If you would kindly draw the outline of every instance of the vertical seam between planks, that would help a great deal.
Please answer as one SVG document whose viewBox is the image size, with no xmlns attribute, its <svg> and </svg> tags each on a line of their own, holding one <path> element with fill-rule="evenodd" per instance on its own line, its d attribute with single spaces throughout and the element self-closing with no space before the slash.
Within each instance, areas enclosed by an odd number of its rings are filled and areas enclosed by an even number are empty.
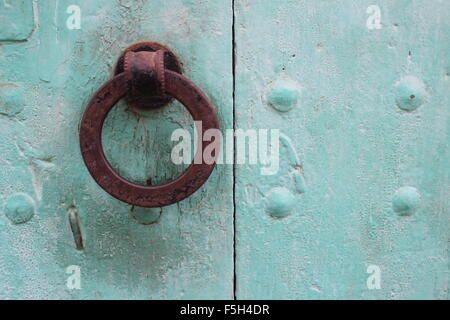
<svg viewBox="0 0 450 320">
<path fill-rule="evenodd" d="M 235 82 L 236 68 L 236 61 L 235 30 L 235 0 L 232 0 L 231 4 L 232 8 L 232 108 L 233 112 L 232 116 L 233 118 L 233 299 L 236 300 L 237 283 L 236 264 L 236 164 L 236 153 L 235 148 L 236 138 L 234 134 L 236 127 L 235 96 L 236 80 Z"/>
</svg>

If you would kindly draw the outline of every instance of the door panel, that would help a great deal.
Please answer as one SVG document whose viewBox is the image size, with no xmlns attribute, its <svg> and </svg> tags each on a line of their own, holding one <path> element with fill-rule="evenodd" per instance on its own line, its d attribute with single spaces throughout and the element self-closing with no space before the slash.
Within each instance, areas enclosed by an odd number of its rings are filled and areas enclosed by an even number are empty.
<svg viewBox="0 0 450 320">
<path fill-rule="evenodd" d="M 0 298 L 110 299 L 153 298 L 231 298 L 233 294 L 233 184 L 232 167 L 218 166 L 204 186 L 185 201 L 160 209 L 134 208 L 111 197 L 96 184 L 89 174 L 81 157 L 78 140 L 78 129 L 81 116 L 91 96 L 112 74 L 116 60 L 123 49 L 135 42 L 143 40 L 158 41 L 174 50 L 182 62 L 185 75 L 197 84 L 212 100 L 223 127 L 230 127 L 232 122 L 232 9 L 229 1 L 208 1 L 207 7 L 194 1 L 105 1 L 77 1 L 77 7 L 70 1 L 8 1 L 0 10 L 12 10 L 17 4 L 27 22 L 31 16 L 34 23 L 31 33 L 26 23 L 12 34 L 0 33 L 0 130 L 3 140 L 1 151 L 0 205 L 2 212 L 0 220 Z M 107 118 L 103 134 L 104 151 L 114 167 L 127 178 L 142 183 L 151 179 L 153 184 L 165 182 L 179 175 L 183 169 L 173 165 L 169 158 L 172 146 L 169 134 L 176 128 L 192 126 L 192 119 L 177 101 L 163 109 L 137 113 L 120 102 Z M 78 212 L 80 223 L 72 222 L 81 228 L 84 250 L 76 250 L 68 216 Z M 76 288 L 71 277 L 76 275 L 79 269 L 81 289 Z"/>
<path fill-rule="evenodd" d="M 449 59 L 449 5 L 441 1 L 314 1 L 210 0 L 203 2 L 184 0 L 162 1 L 101 0 L 89 1 L 22 1 L 0 3 L 0 131 L 4 142 L 0 148 L 0 299 L 35 298 L 80 299 L 160 299 L 233 298 L 267 298 L 279 299 L 372 298 L 448 298 L 449 188 Z M 122 49 L 139 40 L 157 41 L 174 50 L 182 62 L 185 75 L 196 83 L 212 100 L 223 128 L 280 129 L 280 154 L 277 174 L 262 174 L 264 165 L 235 165 L 235 183 L 231 165 L 218 165 L 204 186 L 185 201 L 160 209 L 134 208 L 109 196 L 95 183 L 85 167 L 79 151 L 78 129 L 81 116 L 92 94 L 113 74 L 115 63 Z M 178 128 L 192 129 L 192 118 L 177 101 L 162 109 L 149 111 L 133 110 L 121 101 L 107 117 L 102 136 L 107 159 L 122 176 L 139 183 L 163 184 L 179 175 L 186 168 L 171 163 L 171 133 Z"/>
<path fill-rule="evenodd" d="M 246 129 L 281 129 L 279 171 L 274 175 L 261 175 L 259 166 L 236 165 L 236 268 L 237 298 L 284 298 L 321 299 L 329 298 L 448 299 L 449 183 L 449 95 L 450 5 L 441 1 L 282 1 L 240 0 L 235 3 L 236 70 L 236 127 Z"/>
</svg>

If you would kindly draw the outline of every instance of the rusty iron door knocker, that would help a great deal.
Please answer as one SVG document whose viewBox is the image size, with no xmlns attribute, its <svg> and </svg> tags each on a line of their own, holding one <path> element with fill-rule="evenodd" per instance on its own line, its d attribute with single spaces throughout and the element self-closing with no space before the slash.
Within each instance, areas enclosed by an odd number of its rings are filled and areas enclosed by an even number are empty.
<svg viewBox="0 0 450 320">
<path fill-rule="evenodd" d="M 148 186 L 133 183 L 120 176 L 112 167 L 105 157 L 102 145 L 101 136 L 103 124 L 109 112 L 120 99 L 125 97 L 128 102 L 146 105 L 150 107 L 160 107 L 168 102 L 172 97 L 180 102 L 187 108 L 194 121 L 202 121 L 202 132 L 197 132 L 201 138 L 207 129 L 219 129 L 219 123 L 211 103 L 204 93 L 192 82 L 181 74 L 180 65 L 173 54 L 167 48 L 155 43 L 147 42 L 136 44 L 126 49 L 119 60 L 116 70 L 116 75 L 105 83 L 92 97 L 82 117 L 80 128 L 80 146 L 83 159 L 90 173 L 94 179 L 103 189 L 116 198 L 133 205 L 145 207 L 160 207 L 179 202 L 193 193 L 205 183 L 215 166 L 215 161 L 211 162 L 192 163 L 183 174 L 174 180 L 162 185 Z M 202 140 L 195 156 L 201 159 L 207 143 Z"/>
</svg>

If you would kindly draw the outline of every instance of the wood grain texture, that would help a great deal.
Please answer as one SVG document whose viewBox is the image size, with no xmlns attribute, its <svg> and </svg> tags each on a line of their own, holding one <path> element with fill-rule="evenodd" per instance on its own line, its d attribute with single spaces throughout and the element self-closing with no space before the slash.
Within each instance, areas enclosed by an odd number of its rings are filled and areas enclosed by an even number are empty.
<svg viewBox="0 0 450 320">
<path fill-rule="evenodd" d="M 296 166 L 290 162 L 290 149 L 285 142 L 281 148 L 280 169 L 277 175 L 261 176 L 257 166 L 236 166 L 237 298 L 312 299 L 342 298 L 359 299 L 447 299 L 449 282 L 448 254 L 449 234 L 449 95 L 450 5 L 444 1 L 306 1 L 290 0 L 282 1 L 238 0 L 235 4 L 236 64 L 236 122 L 238 128 L 276 128 L 286 135 L 300 160 Z M 415 187 L 420 196 L 417 211 L 409 216 L 402 216 L 393 211 L 393 196 L 403 186 Z M 298 101 L 290 111 L 280 112 L 269 106 L 267 97 L 283 104 L 292 101 L 276 95 L 290 95 L 290 88 L 280 89 L 271 95 L 267 93 L 277 80 L 292 81 L 298 86 Z M 369 265 L 377 265 L 381 271 L 381 289 L 369 290 L 366 284 Z M 370 15 L 365 10 L 375 3 L 381 10 L 381 29 L 367 29 L 366 24 Z M 284 218 L 274 219 L 266 212 L 290 205 L 290 196 L 295 197 L 292 213 Z M 414 111 L 401 110 L 397 104 L 417 98 L 424 102 Z M 306 192 L 295 191 L 295 172 L 303 175 Z M 407 91 L 403 90 L 404 78 L 414 77 L 412 84 L 406 80 Z M 402 205 L 397 198 L 396 208 Z M 411 88 L 412 94 L 403 96 Z"/>
<path fill-rule="evenodd" d="M 233 294 L 233 236 L 232 167 L 219 166 L 201 189 L 181 203 L 160 209 L 134 208 L 133 214 L 157 223 L 143 226 L 131 217 L 132 207 L 113 198 L 96 185 L 83 164 L 78 143 L 78 128 L 82 113 L 93 92 L 112 75 L 115 62 L 121 51 L 132 43 L 143 40 L 158 41 L 174 50 L 184 65 L 184 74 L 202 88 L 213 102 L 223 127 L 230 127 L 232 122 L 232 77 L 231 4 L 227 1 L 132 1 L 116 0 L 76 1 L 81 9 L 81 29 L 70 30 L 65 26 L 69 14 L 65 11 L 72 1 L 28 1 L 34 8 L 34 31 L 26 42 L 0 42 L 0 131 L 3 141 L 0 152 L 0 205 L 2 212 L 20 207 L 25 214 L 30 208 L 28 198 L 10 198 L 15 194 L 24 193 L 32 198 L 35 214 L 27 223 L 13 224 L 3 213 L 0 218 L 0 299 L 30 298 L 81 299 L 128 299 L 231 298 Z M 171 179 L 182 173 L 183 168 L 172 165 L 169 158 L 172 145 L 170 135 L 175 128 L 192 126 L 190 116 L 178 102 L 163 109 L 137 115 L 120 102 L 107 118 L 103 135 L 107 157 L 121 174 L 135 182 L 146 183 L 149 177 L 155 185 Z M 67 215 L 73 205 L 79 211 L 85 250 L 76 250 Z M 81 290 L 68 290 L 66 268 L 71 265 L 81 266 Z"/>
</svg>

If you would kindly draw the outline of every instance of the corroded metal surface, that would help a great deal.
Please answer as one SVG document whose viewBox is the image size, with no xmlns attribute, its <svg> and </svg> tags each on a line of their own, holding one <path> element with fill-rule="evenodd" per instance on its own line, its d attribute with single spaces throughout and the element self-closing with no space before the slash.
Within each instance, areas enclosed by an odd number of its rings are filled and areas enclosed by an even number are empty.
<svg viewBox="0 0 450 320">
<path fill-rule="evenodd" d="M 95 181 L 107 192 L 118 199 L 131 204 L 144 207 L 160 207 L 179 202 L 193 193 L 207 180 L 215 165 L 215 161 L 207 163 L 192 163 L 180 177 L 166 184 L 154 186 L 144 186 L 133 183 L 118 175 L 107 160 L 104 154 L 101 139 L 102 127 L 108 113 L 117 102 L 129 92 L 141 91 L 146 86 L 157 92 L 165 92 L 179 101 L 187 108 L 195 121 L 202 121 L 202 131 L 199 136 L 209 129 L 219 129 L 219 123 L 210 101 L 200 89 L 191 81 L 177 73 L 164 68 L 162 51 L 130 53 L 125 56 L 124 71 L 108 81 L 94 94 L 83 116 L 80 129 L 80 145 L 83 158 L 88 169 Z M 204 148 L 208 145 L 206 141 L 202 141 L 202 148 L 198 148 L 196 158 L 202 158 Z"/>
<path fill-rule="evenodd" d="M 122 52 L 117 62 L 115 69 L 115 75 L 122 73 L 125 69 L 125 58 L 128 53 L 144 53 L 160 51 L 164 56 L 163 62 L 166 69 L 182 74 L 181 64 L 174 52 L 167 47 L 156 42 L 142 41 L 131 45 Z M 125 101 L 131 108 L 143 110 L 158 108 L 164 106 L 173 101 L 173 97 L 167 95 L 163 92 L 159 92 L 156 88 L 148 88 L 126 93 Z"/>
</svg>

